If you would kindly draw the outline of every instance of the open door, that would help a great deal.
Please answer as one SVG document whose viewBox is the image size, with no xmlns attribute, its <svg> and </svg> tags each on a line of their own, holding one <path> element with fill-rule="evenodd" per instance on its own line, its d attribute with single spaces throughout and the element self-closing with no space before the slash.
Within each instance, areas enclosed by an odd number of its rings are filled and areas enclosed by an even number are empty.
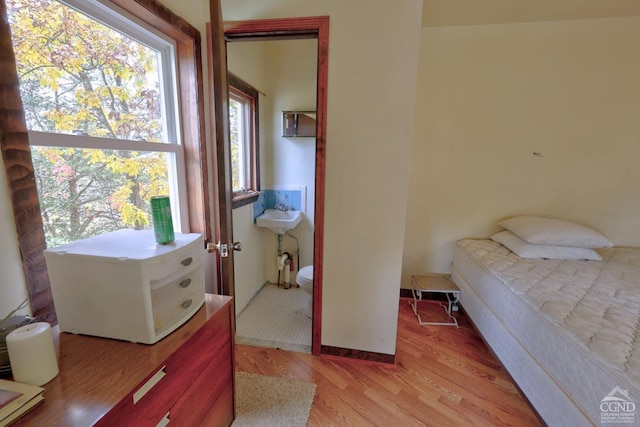
<svg viewBox="0 0 640 427">
<path fill-rule="evenodd" d="M 229 142 L 229 102 L 226 53 L 226 40 L 302 38 L 318 38 L 318 59 L 316 109 L 317 116 L 316 125 L 315 225 L 314 240 L 314 272 L 312 354 L 319 355 L 321 350 L 322 276 L 323 256 L 326 136 L 329 28 L 329 20 L 327 16 L 245 21 L 232 22 L 230 27 L 224 28 L 219 0 L 210 0 L 210 46 L 209 56 L 211 114 L 214 162 L 217 166 L 216 170 L 217 186 L 213 186 L 215 207 L 214 234 L 218 246 L 217 255 L 218 288 L 221 294 L 234 296 L 234 250 L 241 250 L 241 244 L 233 241 L 231 165 L 231 150 Z"/>
<path fill-rule="evenodd" d="M 214 236 L 217 247 L 210 249 L 216 251 L 217 275 L 219 292 L 224 295 L 234 295 L 234 269 L 233 252 L 240 249 L 240 244 L 233 244 L 231 173 L 229 134 L 229 109 L 227 75 L 226 48 L 219 0 L 210 0 L 210 13 L 211 47 L 208 53 L 210 78 L 211 120 L 213 144 L 213 161 L 216 166 L 214 174 L 218 184 L 214 188 Z"/>
</svg>

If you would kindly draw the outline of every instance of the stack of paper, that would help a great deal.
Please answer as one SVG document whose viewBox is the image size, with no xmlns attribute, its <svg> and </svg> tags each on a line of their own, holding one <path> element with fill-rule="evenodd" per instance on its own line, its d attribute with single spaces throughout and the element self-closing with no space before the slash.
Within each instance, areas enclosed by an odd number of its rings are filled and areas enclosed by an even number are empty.
<svg viewBox="0 0 640 427">
<path fill-rule="evenodd" d="M 16 420 L 44 400 L 43 394 L 44 388 L 16 382 L 0 379 L 0 427 L 4 427 Z"/>
</svg>

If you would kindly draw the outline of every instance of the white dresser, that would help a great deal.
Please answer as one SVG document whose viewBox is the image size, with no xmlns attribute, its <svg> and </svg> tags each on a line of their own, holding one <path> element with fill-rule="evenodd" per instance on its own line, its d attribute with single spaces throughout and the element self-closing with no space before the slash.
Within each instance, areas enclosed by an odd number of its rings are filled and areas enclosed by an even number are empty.
<svg viewBox="0 0 640 427">
<path fill-rule="evenodd" d="M 153 231 L 120 230 L 49 249 L 44 251 L 56 311 L 61 331 L 152 344 L 169 334 L 196 313 L 203 303 L 205 295 L 203 261 L 204 245 L 200 234 L 176 234 L 174 243 L 162 245 L 156 243 Z"/>
</svg>

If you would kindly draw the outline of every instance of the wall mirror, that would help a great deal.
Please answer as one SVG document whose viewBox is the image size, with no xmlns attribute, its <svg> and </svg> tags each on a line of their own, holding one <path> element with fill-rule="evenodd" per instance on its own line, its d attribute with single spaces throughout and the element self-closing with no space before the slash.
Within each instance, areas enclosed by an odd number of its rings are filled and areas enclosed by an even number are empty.
<svg viewBox="0 0 640 427">
<path fill-rule="evenodd" d="M 282 137 L 316 137 L 316 111 L 283 111 L 282 124 Z"/>
</svg>

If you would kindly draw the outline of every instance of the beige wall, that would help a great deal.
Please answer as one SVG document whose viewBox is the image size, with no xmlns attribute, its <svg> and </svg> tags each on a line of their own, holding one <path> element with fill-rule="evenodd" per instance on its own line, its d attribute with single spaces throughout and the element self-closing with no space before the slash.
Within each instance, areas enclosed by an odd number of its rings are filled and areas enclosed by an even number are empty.
<svg viewBox="0 0 640 427">
<path fill-rule="evenodd" d="M 0 320 L 6 316 L 22 302 L 28 296 L 21 258 L 17 240 L 17 235 L 12 208 L 9 197 L 8 185 L 4 163 L 0 161 L 0 236 L 3 236 L 0 246 Z M 30 308 L 18 312 L 17 314 L 31 314 Z"/>
<path fill-rule="evenodd" d="M 420 36 L 421 0 L 407 0 L 392 2 L 380 0 L 326 1 L 268 0 L 258 2 L 247 0 L 223 0 L 223 15 L 226 20 L 325 15 L 330 16 L 330 28 L 327 139 L 326 157 L 327 161 L 323 281 L 322 345 L 333 346 L 390 354 L 395 354 L 399 287 L 407 196 L 409 156 L 413 126 L 413 110 Z"/>
<path fill-rule="evenodd" d="M 239 315 L 266 281 L 265 270 L 264 241 L 267 233 L 253 224 L 252 209 L 250 204 L 233 210 L 233 229 L 234 241 L 240 241 L 243 245 L 242 251 L 234 253 L 234 269 L 235 301 L 236 315 Z"/>
<path fill-rule="evenodd" d="M 465 237 L 487 237 L 499 229 L 495 222 L 509 216 L 523 214 L 559 217 L 591 226 L 607 235 L 617 245 L 640 245 L 640 169 L 637 165 L 640 154 L 640 56 L 636 53 L 640 42 L 640 17 L 564 22 L 430 28 L 423 28 L 415 125 L 403 261 L 402 286 L 408 289 L 412 273 L 449 272 L 455 240 Z"/>
<path fill-rule="evenodd" d="M 265 258 L 263 254 L 264 241 L 265 237 L 262 230 L 253 225 L 251 204 L 233 210 L 233 235 L 235 241 L 241 241 L 243 245 L 243 251 L 234 253 L 234 271 L 235 299 L 236 315 L 240 314 L 265 281 Z M 264 71 L 265 56 L 265 50 L 258 44 L 250 42 L 230 44 L 227 55 L 228 69 L 239 77 L 251 84 L 257 89 L 264 92 L 267 84 L 267 75 Z M 259 103 L 260 111 L 260 123 L 265 122 L 264 96 L 260 95 Z M 263 143 L 265 139 L 264 126 L 261 125 L 259 138 Z"/>
</svg>

